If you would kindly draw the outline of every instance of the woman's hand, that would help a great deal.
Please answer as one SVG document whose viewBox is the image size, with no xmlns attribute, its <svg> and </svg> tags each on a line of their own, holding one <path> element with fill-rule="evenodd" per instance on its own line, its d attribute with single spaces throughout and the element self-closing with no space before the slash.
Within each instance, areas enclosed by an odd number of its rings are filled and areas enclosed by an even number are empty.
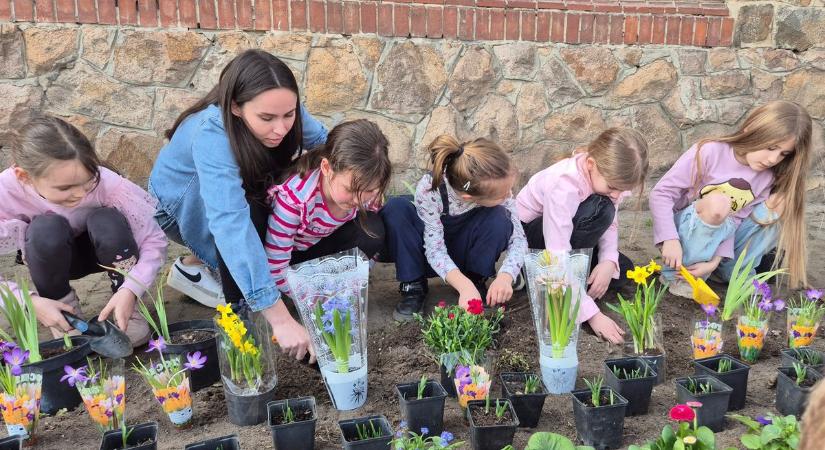
<svg viewBox="0 0 825 450">
<path fill-rule="evenodd" d="M 293 318 L 282 301 L 278 301 L 272 306 L 261 312 L 270 324 L 273 332 L 273 336 L 284 353 L 298 360 L 302 360 L 308 352 L 310 356 L 309 363 L 314 363 L 316 359 L 314 351 L 311 345 L 309 334 L 305 328 Z"/>
</svg>

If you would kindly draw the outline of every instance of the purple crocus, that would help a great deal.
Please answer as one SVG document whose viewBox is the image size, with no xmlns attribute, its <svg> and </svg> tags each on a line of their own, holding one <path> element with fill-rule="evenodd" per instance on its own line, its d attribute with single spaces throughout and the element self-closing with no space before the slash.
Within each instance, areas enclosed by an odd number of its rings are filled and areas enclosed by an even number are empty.
<svg viewBox="0 0 825 450">
<path fill-rule="evenodd" d="M 713 316 L 716 314 L 717 310 L 716 306 L 712 304 L 705 304 L 701 306 L 701 307 L 707 316 Z"/>
<path fill-rule="evenodd" d="M 771 302 L 769 297 L 765 297 L 759 302 L 758 306 L 761 310 L 765 312 L 769 312 L 773 310 L 774 308 L 772 302 Z"/>
<path fill-rule="evenodd" d="M 155 340 L 150 339 L 148 343 L 148 347 L 146 351 L 144 351 L 148 353 L 153 351 L 157 351 L 161 353 L 165 350 L 166 346 L 165 340 L 164 340 L 163 336 L 160 336 Z"/>
<path fill-rule="evenodd" d="M 805 291 L 805 293 L 806 297 L 810 300 L 818 300 L 822 299 L 823 294 L 823 290 L 813 289 L 809 289 Z"/>
<path fill-rule="evenodd" d="M 5 352 L 3 355 L 4 360 L 7 365 L 11 366 L 11 371 L 12 375 L 19 375 L 23 372 L 21 366 L 26 362 L 29 356 L 29 351 L 23 351 L 19 348 L 16 347 L 10 351 Z"/>
<path fill-rule="evenodd" d="M 64 366 L 65 375 L 61 377 L 60 381 L 62 382 L 67 381 L 70 386 L 74 387 L 76 383 L 81 382 L 85 382 L 89 380 L 86 374 L 87 367 L 83 366 L 75 369 L 68 365 Z"/>
<path fill-rule="evenodd" d="M 760 423 L 762 425 L 771 425 L 772 423 L 772 419 L 768 417 L 759 415 L 761 416 L 756 416 L 756 421 Z"/>
<path fill-rule="evenodd" d="M 781 311 L 785 308 L 786 304 L 784 300 L 783 300 L 779 298 L 773 300 L 773 304 L 775 312 L 776 311 Z"/>
<path fill-rule="evenodd" d="M 756 290 L 756 294 L 760 295 L 764 298 L 771 299 L 772 293 L 770 286 L 767 282 L 760 282 L 754 278 L 753 285 Z"/>
<path fill-rule="evenodd" d="M 187 361 L 184 365 L 184 367 L 190 370 L 195 370 L 203 368 L 205 363 L 207 359 L 206 355 L 202 355 L 200 351 L 197 351 L 193 354 L 186 354 Z"/>
</svg>

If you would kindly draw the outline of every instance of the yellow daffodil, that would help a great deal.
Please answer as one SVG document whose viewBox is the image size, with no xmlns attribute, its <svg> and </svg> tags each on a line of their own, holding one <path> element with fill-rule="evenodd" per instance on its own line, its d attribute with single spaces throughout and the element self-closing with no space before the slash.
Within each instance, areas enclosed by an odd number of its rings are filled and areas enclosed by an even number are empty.
<svg viewBox="0 0 825 450">
<path fill-rule="evenodd" d="M 659 265 L 653 260 L 651 260 L 647 267 L 647 269 L 650 274 L 661 271 L 662 267 Z"/>
<path fill-rule="evenodd" d="M 636 266 L 633 270 L 627 270 L 627 277 L 632 280 L 638 285 L 646 284 L 647 279 L 650 274 L 647 271 L 645 267 L 640 267 Z"/>
</svg>

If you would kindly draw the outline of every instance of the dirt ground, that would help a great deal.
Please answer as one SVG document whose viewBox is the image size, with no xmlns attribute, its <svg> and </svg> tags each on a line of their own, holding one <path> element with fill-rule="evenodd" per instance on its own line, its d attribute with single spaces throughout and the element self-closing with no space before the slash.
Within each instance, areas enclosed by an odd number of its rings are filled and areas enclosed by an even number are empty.
<svg viewBox="0 0 825 450">
<path fill-rule="evenodd" d="M 394 387 L 397 383 L 415 381 L 423 374 L 438 379 L 438 367 L 424 347 L 417 324 L 399 324 L 393 321 L 391 313 L 398 297 L 393 268 L 387 265 L 378 265 L 372 276 L 369 302 L 369 389 L 367 405 L 356 411 L 340 412 L 333 409 L 318 372 L 283 358 L 278 361 L 278 399 L 314 394 L 318 403 L 316 449 L 341 448 L 337 420 L 382 413 L 396 426 L 401 418 Z M 194 394 L 194 426 L 186 430 L 175 430 L 152 397 L 146 384 L 135 374 L 129 374 L 127 380 L 127 419 L 131 424 L 154 420 L 159 423 L 159 449 L 181 449 L 186 443 L 237 432 L 243 449 L 272 448 L 271 434 L 266 424 L 242 428 L 230 424 L 226 418 L 222 388 L 218 384 Z M 668 381 L 655 388 L 648 415 L 626 418 L 624 433 L 625 445 L 652 440 L 668 422 L 666 413 L 675 403 L 674 378 L 693 374 L 689 329 L 693 319 L 699 317 L 699 309 L 690 301 L 668 295 L 660 308 L 664 326 Z M 516 293 L 507 314 L 495 353 L 499 356 L 499 372 L 506 368 L 513 355 L 524 357 L 532 370 L 538 371 L 538 356 L 535 332 L 530 316 L 526 291 Z M 772 319 L 770 336 L 759 360 L 751 369 L 747 406 L 741 413 L 752 416 L 773 412 L 775 369 L 780 363 L 779 351 L 784 342 L 784 313 Z M 101 438 L 81 405 L 73 411 L 42 419 L 38 431 L 38 450 L 97 449 Z M 522 449 L 533 431 L 552 431 L 574 438 L 575 432 L 570 396 L 548 396 L 537 430 L 518 429 L 513 446 Z M 657 254 L 652 245 L 649 215 L 623 211 L 620 249 L 640 264 Z M 579 376 L 590 378 L 603 372 L 603 359 L 621 355 L 621 349 L 599 340 L 586 327 L 579 340 Z M 813 286 L 825 287 L 825 270 L 816 257 L 825 253 L 825 207 L 812 206 L 809 210 L 811 267 L 809 272 Z M 93 275 L 74 283 L 87 316 L 96 313 L 107 300 L 108 283 L 102 275 Z M 214 312 L 167 288 L 164 293 L 170 321 L 212 317 Z M 468 428 L 455 401 L 448 398 L 445 411 L 445 428 L 466 441 Z M 441 299 L 456 302 L 456 296 L 440 282 L 431 283 L 428 311 Z M 744 426 L 729 423 L 727 429 L 716 436 L 720 444 L 739 446 L 738 436 L 744 432 Z M 15 265 L 11 256 L 0 257 L 0 274 L 24 276 L 24 268 Z M 736 344 L 732 329 L 727 329 L 725 350 L 737 355 Z M 170 248 L 169 262 L 184 250 L 178 246 Z M 817 349 L 825 350 L 825 344 L 821 339 L 816 342 Z M 492 391 L 497 394 L 500 388 L 497 378 Z M 615 293 L 608 292 L 608 301 L 615 301 Z"/>
</svg>

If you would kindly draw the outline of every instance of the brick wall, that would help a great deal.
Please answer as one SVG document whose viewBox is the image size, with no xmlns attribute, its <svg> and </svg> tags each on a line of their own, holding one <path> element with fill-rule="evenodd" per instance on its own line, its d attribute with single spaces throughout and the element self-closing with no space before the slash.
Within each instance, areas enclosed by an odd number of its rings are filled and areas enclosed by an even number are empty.
<svg viewBox="0 0 825 450">
<path fill-rule="evenodd" d="M 52 22 L 218 30 L 291 31 L 350 35 L 373 34 L 385 37 L 457 38 L 463 40 L 512 40 L 567 43 L 640 44 L 660 44 L 708 47 L 729 46 L 733 43 L 734 21 L 724 0 L 685 1 L 529 0 L 365 0 L 359 1 L 315 0 L 0 0 L 0 21 L 35 22 Z"/>
</svg>

